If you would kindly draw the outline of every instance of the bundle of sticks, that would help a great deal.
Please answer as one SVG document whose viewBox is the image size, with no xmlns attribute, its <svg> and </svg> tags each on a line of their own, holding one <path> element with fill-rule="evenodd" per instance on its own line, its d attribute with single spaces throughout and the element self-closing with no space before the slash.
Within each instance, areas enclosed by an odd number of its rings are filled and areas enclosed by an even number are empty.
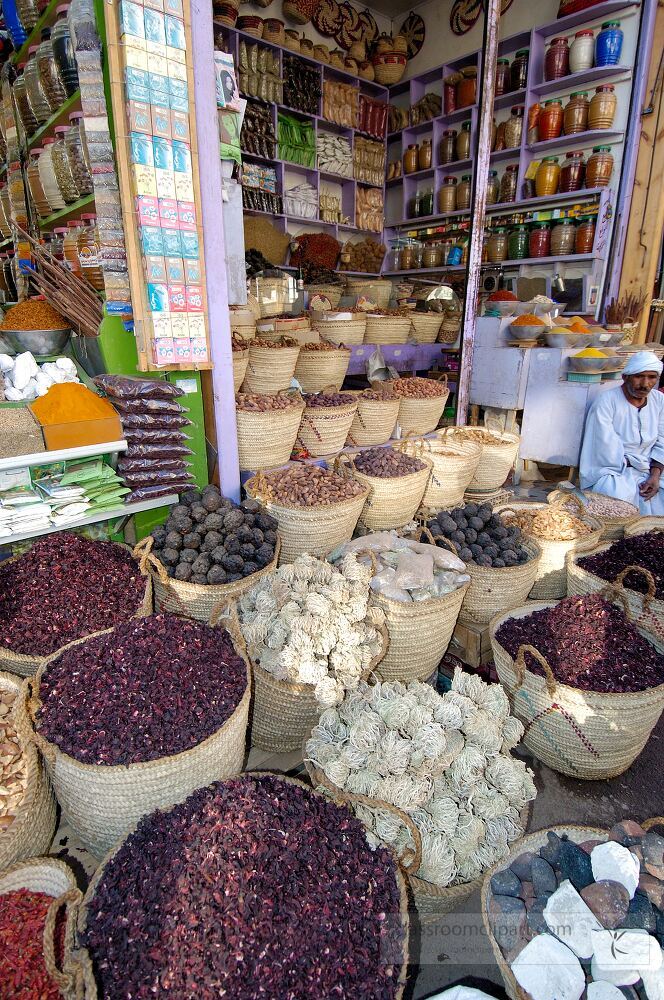
<svg viewBox="0 0 664 1000">
<path fill-rule="evenodd" d="M 19 227 L 15 226 L 20 238 L 29 242 L 36 270 L 29 272 L 30 285 L 40 294 L 62 315 L 67 319 L 73 329 L 83 336 L 96 338 L 103 315 L 102 302 L 90 285 L 75 274 L 59 260 L 53 256 L 29 234 Z"/>
<path fill-rule="evenodd" d="M 638 294 L 626 293 L 618 299 L 613 298 L 606 308 L 606 322 L 611 325 L 621 325 L 627 322 L 638 322 L 647 298 L 645 293 Z"/>
</svg>

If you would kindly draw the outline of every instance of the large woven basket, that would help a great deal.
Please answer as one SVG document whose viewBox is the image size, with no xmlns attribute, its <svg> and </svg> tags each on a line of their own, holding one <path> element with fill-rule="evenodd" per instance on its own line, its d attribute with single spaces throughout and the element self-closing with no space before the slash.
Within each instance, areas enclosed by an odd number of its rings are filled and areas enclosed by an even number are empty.
<svg viewBox="0 0 664 1000">
<path fill-rule="evenodd" d="M 293 562 L 297 556 L 306 552 L 318 556 L 324 556 L 339 544 L 350 540 L 369 491 L 363 491 L 360 495 L 326 506 L 304 507 L 275 502 L 270 499 L 268 479 L 263 475 L 258 473 L 244 484 L 247 495 L 260 501 L 278 522 L 278 531 L 281 542 L 280 564 Z"/>
<path fill-rule="evenodd" d="M 414 434 L 420 435 L 429 433 L 435 430 L 443 413 L 449 394 L 447 386 L 447 376 L 441 383 L 443 390 L 440 396 L 422 398 L 400 397 L 400 404 L 398 418 L 398 423 L 402 437 Z"/>
<path fill-rule="evenodd" d="M 292 400 L 290 408 L 261 411 L 252 411 L 236 408 L 236 418 L 239 462 L 240 470 L 244 471 L 284 465 L 289 461 L 297 436 L 304 407 L 300 396 Z"/>
<path fill-rule="evenodd" d="M 376 315 L 369 313 L 367 317 L 367 322 L 364 343 L 383 345 L 388 344 L 406 344 L 410 333 L 411 319 L 407 316 Z"/>
<path fill-rule="evenodd" d="M 238 392 L 245 378 L 249 360 L 249 348 L 242 351 L 233 351 L 232 355 L 234 387 L 234 392 Z"/>
<path fill-rule="evenodd" d="M 510 567 L 499 568 L 479 566 L 472 563 L 467 564 L 466 569 L 471 577 L 471 582 L 465 595 L 459 617 L 459 623 L 470 625 L 487 625 L 493 617 L 525 602 L 537 577 L 541 553 L 540 546 L 531 539 L 526 539 L 522 544 L 531 557 L 527 562 Z"/>
<path fill-rule="evenodd" d="M 320 317 L 315 314 L 312 318 L 312 326 L 324 338 L 335 344 L 358 345 L 363 344 L 366 330 L 366 315 L 362 313 L 353 313 L 351 319 L 329 319 L 325 313 Z"/>
<path fill-rule="evenodd" d="M 622 774 L 641 753 L 664 708 L 664 684 L 641 692 L 614 694 L 579 689 L 557 682 L 546 660 L 532 644 L 522 645 L 515 661 L 496 638 L 497 629 L 508 619 L 526 617 L 535 611 L 554 606 L 557 602 L 533 602 L 494 617 L 489 627 L 495 666 L 501 683 L 509 696 L 513 712 L 525 725 L 524 743 L 537 758 L 555 770 L 578 779 L 601 780 Z M 534 673 L 524 664 L 524 653 L 529 653 L 537 659 L 545 672 L 545 678 Z M 664 651 L 664 641 L 640 627 L 640 632 L 660 653 Z"/>
<path fill-rule="evenodd" d="M 404 931 L 404 945 L 400 963 L 393 963 L 398 966 L 397 988 L 395 994 L 395 1000 L 402 1000 L 407 978 L 409 934 L 408 896 L 406 883 L 396 856 L 394 856 L 394 870 L 399 892 L 399 918 Z M 122 846 L 125 837 L 102 860 L 89 885 L 78 912 L 78 931 L 80 936 L 86 929 L 88 907 L 99 885 L 107 865 Z M 299 780 L 283 774 L 274 775 L 269 772 L 247 771 L 247 776 L 269 773 L 271 777 L 276 777 L 285 783 L 306 787 L 307 792 L 313 795 L 321 795 L 317 791 Z M 93 993 L 86 994 L 84 1000 L 97 1000 L 97 990 Z M 392 956 L 385 956 L 385 961 L 392 962 Z M 135 832 L 136 827 L 127 832 L 127 836 Z M 88 965 L 91 967 L 89 956 L 85 953 Z M 310 845 L 315 850 L 315 842 Z M 389 920 L 394 915 L 388 915 Z"/>
<path fill-rule="evenodd" d="M 443 319 L 442 314 L 431 312 L 412 312 L 410 317 L 412 329 L 415 337 L 419 343 L 434 343 L 437 338 L 441 325 Z"/>
<path fill-rule="evenodd" d="M 518 453 L 521 436 L 509 432 L 489 431 L 483 428 L 448 427 L 442 433 L 443 439 L 458 442 L 466 442 L 473 439 L 468 432 L 486 431 L 486 439 L 480 442 L 481 454 L 475 473 L 467 488 L 475 493 L 491 493 L 499 489 L 505 482 L 513 466 Z M 501 439 L 501 444 L 492 442 L 489 437 Z"/>
<path fill-rule="evenodd" d="M 636 511 L 633 516 L 621 517 L 613 517 L 609 518 L 601 516 L 593 515 L 599 520 L 602 525 L 602 540 L 613 540 L 622 538 L 625 532 L 626 528 L 634 524 L 641 519 L 639 515 Z M 569 503 L 571 498 L 570 494 L 565 491 L 559 490 L 555 490 L 548 494 L 547 499 L 549 503 Z M 596 494 L 604 497 L 608 500 L 614 499 L 602 494 Z M 584 495 L 589 496 L 593 491 L 585 491 Z"/>
<path fill-rule="evenodd" d="M 46 663 L 52 658 L 59 656 L 69 646 L 81 640 L 77 639 L 64 645 L 48 656 L 30 655 L 14 652 L 0 645 L 0 670 L 5 670 L 22 677 L 32 677 Z M 152 613 L 153 607 L 153 596 L 151 580 L 147 580 L 142 602 L 134 617 L 143 617 Z M 129 547 L 121 543 L 109 542 L 105 544 L 114 545 L 118 544 L 129 552 Z M 20 558 L 19 555 L 5 561 L 4 566 Z M 92 633 L 85 638 L 92 638 L 94 634 L 102 633 Z M 34 586 L 37 590 L 38 583 Z"/>
<path fill-rule="evenodd" d="M 178 580 L 168 576 L 166 569 L 152 552 L 153 541 L 152 536 L 147 536 L 134 548 L 134 554 L 138 558 L 142 574 L 151 578 L 154 589 L 156 610 L 171 612 L 189 618 L 209 623 L 212 612 L 218 605 L 226 603 L 238 597 L 253 587 L 256 582 L 277 567 L 280 551 L 280 541 L 278 537 L 273 559 L 269 564 L 260 570 L 240 580 L 220 585 L 202 585 Z"/>
<path fill-rule="evenodd" d="M 308 294 L 310 298 L 317 295 L 326 297 L 332 309 L 336 308 L 343 297 L 344 289 L 342 285 L 320 284 L 313 284 L 309 285 L 305 285 L 304 289 Z"/>
<path fill-rule="evenodd" d="M 359 518 L 363 525 L 371 531 L 379 531 L 402 527 L 412 520 L 419 506 L 431 472 L 432 464 L 430 460 L 422 458 L 426 468 L 398 477 L 380 477 L 366 474 L 355 467 L 354 459 L 359 453 L 345 452 L 339 455 L 335 463 L 335 471 L 353 478 L 370 491 Z"/>
<path fill-rule="evenodd" d="M 351 354 L 350 348 L 340 347 L 336 350 L 330 351 L 324 351 L 301 349 L 295 369 L 295 377 L 305 392 L 318 392 L 328 387 L 333 387 L 338 391 L 342 385 L 350 362 Z"/>
<path fill-rule="evenodd" d="M 240 773 L 243 764 L 251 694 L 251 671 L 249 662 L 242 648 L 234 641 L 236 652 L 243 657 L 246 668 L 246 686 L 243 696 L 232 714 L 217 731 L 189 750 L 149 761 L 124 765 L 93 765 L 81 763 L 41 736 L 37 728 L 33 738 L 44 756 L 63 815 L 77 838 L 90 853 L 99 859 L 143 816 L 158 808 L 165 808 L 186 798 L 191 792 L 216 780 Z M 41 668 L 35 682 L 29 709 L 34 719 L 39 706 L 39 686 L 45 668 Z"/>
<path fill-rule="evenodd" d="M 353 397 L 350 403 L 339 406 L 315 407 L 305 406 L 302 416 L 297 438 L 297 444 L 306 449 L 309 454 L 314 457 L 326 456 L 336 454 L 343 448 L 357 409 L 357 400 Z"/>
<path fill-rule="evenodd" d="M 32 729 L 25 707 L 25 696 L 21 694 L 22 686 L 26 684 L 10 674 L 0 672 L 0 691 L 9 691 L 15 698 L 11 718 L 22 750 L 26 781 L 25 792 L 12 824 L 0 833 L 0 871 L 24 859 L 47 853 L 55 833 L 56 821 L 56 804 L 49 780 L 44 770 L 42 759 L 32 741 Z"/>
<path fill-rule="evenodd" d="M 481 447 L 471 442 L 461 443 L 449 443 L 438 434 L 432 438 L 416 438 L 405 441 L 403 447 L 408 453 L 425 456 L 432 461 L 432 471 L 421 502 L 424 507 L 437 510 L 454 507 L 463 503 L 465 490 L 473 476 L 481 455 Z"/>
<path fill-rule="evenodd" d="M 276 348 L 256 346 L 254 342 L 249 345 L 249 356 L 246 374 L 242 386 L 242 392 L 248 392 L 274 394 L 289 389 L 294 373 L 300 349 L 299 345 L 294 347 L 286 346 Z"/>
<path fill-rule="evenodd" d="M 358 447 L 374 446 L 386 443 L 392 436 L 397 420 L 399 409 L 399 398 L 388 396 L 379 400 L 364 398 L 361 390 L 355 393 L 358 406 L 348 434 L 347 445 Z"/>
<path fill-rule="evenodd" d="M 392 294 L 392 282 L 387 279 L 360 279 L 346 278 L 346 290 L 348 295 L 355 298 L 364 297 L 380 308 L 388 308 Z"/>
<path fill-rule="evenodd" d="M 591 533 L 572 540 L 550 540 L 525 534 L 538 544 L 542 552 L 542 556 L 538 565 L 537 576 L 528 598 L 534 600 L 557 600 L 565 597 L 567 593 L 567 579 L 566 558 L 568 553 L 593 547 L 599 542 L 602 534 L 602 525 L 598 520 L 584 513 L 583 506 L 579 504 L 580 508 L 576 516 L 592 529 Z M 510 502 L 504 505 L 497 505 L 494 510 L 509 521 L 510 513 L 529 512 L 548 507 L 547 503 L 525 502 Z"/>
</svg>

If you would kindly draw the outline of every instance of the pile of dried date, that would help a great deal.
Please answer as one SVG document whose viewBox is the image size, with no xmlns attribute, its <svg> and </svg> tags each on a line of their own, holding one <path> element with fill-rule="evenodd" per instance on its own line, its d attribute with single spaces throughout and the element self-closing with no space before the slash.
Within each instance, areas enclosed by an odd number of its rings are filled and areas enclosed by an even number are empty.
<svg viewBox="0 0 664 1000">
<path fill-rule="evenodd" d="M 321 408 L 347 406 L 355 404 L 355 397 L 348 393 L 334 392 L 320 392 L 318 393 L 308 393 L 304 394 L 304 398 L 307 408 Z"/>
<path fill-rule="evenodd" d="M 355 480 L 343 477 L 329 470 L 316 466 L 298 464 L 264 475 L 268 499 L 282 504 L 306 507 L 327 506 L 351 499 L 360 495 L 364 492 L 363 486 Z"/>
<path fill-rule="evenodd" d="M 421 471 L 426 468 L 426 463 L 419 459 L 391 448 L 375 447 L 362 452 L 354 458 L 353 463 L 356 470 L 366 475 L 382 478 L 392 478 L 405 476 Z"/>
</svg>

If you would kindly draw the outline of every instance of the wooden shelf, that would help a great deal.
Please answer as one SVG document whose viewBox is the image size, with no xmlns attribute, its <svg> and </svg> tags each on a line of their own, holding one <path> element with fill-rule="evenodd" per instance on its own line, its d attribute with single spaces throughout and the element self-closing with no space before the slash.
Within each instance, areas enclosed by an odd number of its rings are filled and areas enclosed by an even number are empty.
<svg viewBox="0 0 664 1000">
<path fill-rule="evenodd" d="M 29 139 L 27 145 L 28 150 L 31 150 L 46 138 L 53 136 L 56 128 L 67 123 L 69 115 L 76 111 L 80 111 L 81 107 L 80 88 L 61 105 L 61 106 Z"/>
<path fill-rule="evenodd" d="M 39 224 L 41 229 L 47 229 L 56 225 L 60 222 L 65 222 L 78 216 L 84 212 L 89 207 L 94 205 L 95 199 L 94 195 L 90 195 L 82 198 L 60 210 L 40 220 Z"/>
</svg>

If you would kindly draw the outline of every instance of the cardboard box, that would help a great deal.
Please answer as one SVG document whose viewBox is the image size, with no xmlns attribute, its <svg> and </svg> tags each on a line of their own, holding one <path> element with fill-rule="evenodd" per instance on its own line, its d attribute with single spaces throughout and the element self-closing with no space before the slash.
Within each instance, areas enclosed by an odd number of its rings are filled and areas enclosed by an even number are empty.
<svg viewBox="0 0 664 1000">
<path fill-rule="evenodd" d="M 95 419 L 74 420 L 63 423 L 41 426 L 46 448 L 52 451 L 123 440 L 122 426 L 116 409 L 106 400 L 100 397 L 99 402 L 107 410 L 108 416 Z M 32 404 L 28 405 L 32 413 Z"/>
</svg>

